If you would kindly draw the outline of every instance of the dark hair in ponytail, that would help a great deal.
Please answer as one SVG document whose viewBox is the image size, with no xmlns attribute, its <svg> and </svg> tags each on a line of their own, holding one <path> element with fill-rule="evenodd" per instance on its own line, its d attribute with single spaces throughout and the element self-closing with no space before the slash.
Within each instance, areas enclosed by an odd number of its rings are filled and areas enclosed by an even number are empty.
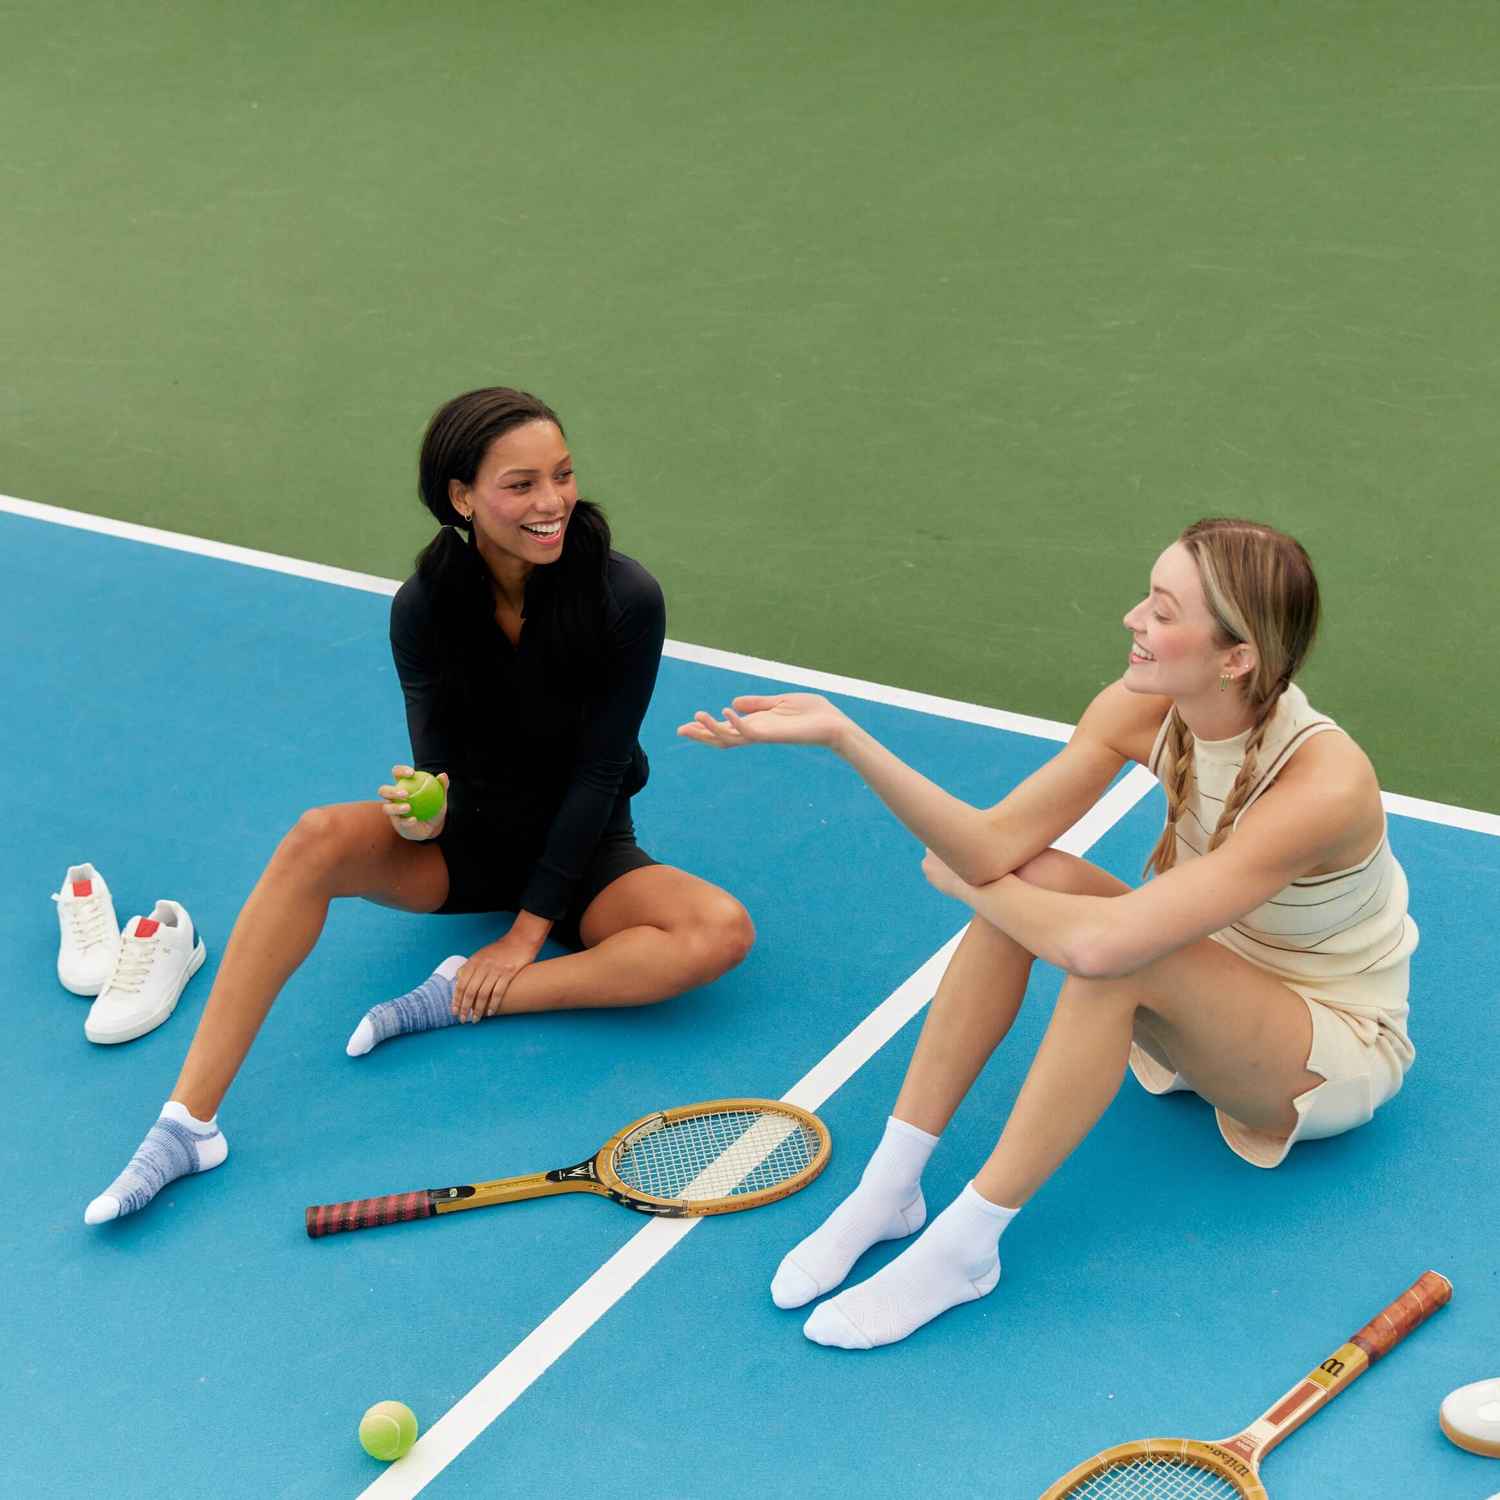
<svg viewBox="0 0 1500 1500">
<path fill-rule="evenodd" d="M 424 435 L 419 458 L 419 497 L 443 527 L 417 557 L 415 566 L 432 602 L 441 638 L 450 648 L 444 686 L 469 699 L 483 693 L 485 660 L 482 645 L 494 627 L 494 597 L 489 573 L 474 543 L 471 523 L 454 511 L 448 490 L 452 479 L 470 487 L 493 440 L 529 422 L 547 421 L 564 431 L 556 413 L 537 397 L 510 387 L 473 390 L 447 402 L 435 412 Z M 556 562 L 535 568 L 527 580 L 525 612 L 528 636 L 539 636 L 549 669 L 562 679 L 593 687 L 603 666 L 607 567 L 612 535 L 603 511 L 581 498 L 570 517 L 562 553 Z"/>
</svg>

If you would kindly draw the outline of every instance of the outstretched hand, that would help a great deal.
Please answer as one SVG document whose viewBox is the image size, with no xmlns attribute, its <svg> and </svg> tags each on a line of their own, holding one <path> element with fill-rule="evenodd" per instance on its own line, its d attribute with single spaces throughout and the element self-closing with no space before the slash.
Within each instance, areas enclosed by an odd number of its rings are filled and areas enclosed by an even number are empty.
<svg viewBox="0 0 1500 1500">
<path fill-rule="evenodd" d="M 803 744 L 836 748 L 852 722 L 825 697 L 808 693 L 795 693 L 770 696 L 739 696 L 723 712 L 722 721 L 703 711 L 697 711 L 692 722 L 678 726 L 677 735 L 725 750 L 749 743 Z"/>
</svg>

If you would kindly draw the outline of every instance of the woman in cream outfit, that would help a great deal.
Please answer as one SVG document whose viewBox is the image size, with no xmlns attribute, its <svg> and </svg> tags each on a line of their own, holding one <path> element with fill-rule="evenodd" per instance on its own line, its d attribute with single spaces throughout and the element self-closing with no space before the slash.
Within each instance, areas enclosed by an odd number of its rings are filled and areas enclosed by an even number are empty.
<svg viewBox="0 0 1500 1500">
<path fill-rule="evenodd" d="M 1116 1094 L 1128 1066 L 1152 1092 L 1191 1087 L 1212 1104 L 1229 1147 L 1256 1166 L 1276 1166 L 1295 1142 L 1358 1127 L 1399 1089 L 1414 1052 L 1406 1034 L 1408 959 L 1417 942 L 1402 871 L 1390 852 L 1377 778 L 1365 754 L 1293 684 L 1316 632 L 1320 597 L 1310 561 L 1298 542 L 1260 523 L 1211 519 L 1193 525 L 1155 561 L 1147 595 L 1123 619 L 1132 640 L 1125 675 L 1093 699 L 1064 750 L 989 810 L 966 806 L 905 765 L 825 699 L 809 694 L 741 698 L 717 720 L 701 711 L 680 734 L 724 749 L 757 742 L 824 745 L 847 761 L 926 847 L 926 877 L 976 913 L 940 984 L 883 1137 L 854 1193 L 784 1259 L 771 1287 L 778 1306 L 799 1306 L 838 1286 L 870 1244 L 915 1233 L 927 1220 L 920 1173 L 944 1126 L 1016 1015 L 1037 957 L 1067 973 L 1049 1026 L 994 1150 L 961 1195 L 879 1274 L 814 1309 L 804 1331 L 817 1342 L 864 1349 L 902 1338 L 945 1309 L 987 1294 L 999 1280 L 999 1233 L 1091 1129 Z M 1138 888 L 1049 845 L 1090 808 L 1130 760 L 1149 766 L 1167 789 L 1167 823 Z"/>
</svg>

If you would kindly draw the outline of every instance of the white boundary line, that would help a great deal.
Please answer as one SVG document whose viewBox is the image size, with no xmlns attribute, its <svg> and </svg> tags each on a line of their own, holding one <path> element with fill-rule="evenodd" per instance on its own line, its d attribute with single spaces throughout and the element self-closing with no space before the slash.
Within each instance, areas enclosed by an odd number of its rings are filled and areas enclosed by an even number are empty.
<svg viewBox="0 0 1500 1500">
<path fill-rule="evenodd" d="M 675 659 L 776 680 L 928 714 L 1063 742 L 1071 736 L 1072 726 L 1059 722 L 697 645 L 668 640 L 663 654 Z M 0 495 L 0 511 L 46 522 L 386 596 L 395 595 L 399 581 L 8 496 Z M 1391 793 L 1382 794 L 1385 807 L 1398 815 L 1500 836 L 1500 815 Z"/>
<path fill-rule="evenodd" d="M 753 676 L 759 676 L 938 716 L 1065 742 L 1073 732 L 1070 725 L 1002 710 L 690 644 L 667 641 L 665 656 Z M 401 587 L 399 581 L 211 540 L 1 495 L 0 511 L 41 521 L 390 597 Z"/>
<path fill-rule="evenodd" d="M 1386 811 L 1402 816 L 1500 837 L 1500 815 L 1386 792 L 1381 794 Z"/>
<path fill-rule="evenodd" d="M 780 663 L 713 648 L 669 641 L 664 653 L 673 658 L 751 676 L 764 676 L 825 692 L 877 702 L 904 709 L 1066 743 L 1074 726 L 1000 709 Z"/>
<path fill-rule="evenodd" d="M 404 1459 L 395 1462 L 361 1493 L 359 1500 L 393 1500 L 418 1494 L 701 1221 L 651 1220 L 432 1426 Z M 1070 725 L 719 650 L 669 641 L 663 653 L 676 659 L 782 681 L 938 716 L 1065 742 Z M 0 495 L 0 511 L 390 597 L 399 586 L 398 581 Z M 869 1060 L 926 1005 L 961 937 L 961 931 L 934 954 L 782 1097 L 815 1110 Z M 1155 786 L 1155 778 L 1137 765 L 1057 844 L 1061 848 L 1082 855 Z M 1500 816 L 1385 792 L 1382 799 L 1389 813 L 1500 836 Z"/>
<path fill-rule="evenodd" d="M 703 1221 L 698 1218 L 650 1221 L 549 1315 L 426 1432 L 406 1457 L 392 1464 L 360 1494 L 359 1500 L 410 1500 L 450 1464 L 645 1275 Z M 815 1111 L 927 1005 L 963 934 L 962 928 L 782 1096 L 785 1101 Z M 1139 765 L 1117 783 L 1096 806 L 1058 841 L 1057 847 L 1081 855 L 1132 809 L 1157 781 Z"/>
</svg>

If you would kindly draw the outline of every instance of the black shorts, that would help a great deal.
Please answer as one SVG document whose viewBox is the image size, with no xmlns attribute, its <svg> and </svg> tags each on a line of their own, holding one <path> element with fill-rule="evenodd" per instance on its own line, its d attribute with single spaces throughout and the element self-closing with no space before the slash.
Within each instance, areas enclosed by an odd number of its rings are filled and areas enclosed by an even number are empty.
<svg viewBox="0 0 1500 1500">
<path fill-rule="evenodd" d="M 516 911 L 535 861 L 535 852 L 525 851 L 528 857 L 517 858 L 517 850 L 505 848 L 505 839 L 478 822 L 460 822 L 446 826 L 437 843 L 448 867 L 449 896 L 437 910 L 440 915 Z M 622 798 L 613 812 L 575 890 L 567 912 L 555 922 L 550 937 L 575 950 L 583 947 L 579 926 L 588 907 L 607 886 L 625 873 L 659 863 L 637 844 L 628 798 Z"/>
</svg>

